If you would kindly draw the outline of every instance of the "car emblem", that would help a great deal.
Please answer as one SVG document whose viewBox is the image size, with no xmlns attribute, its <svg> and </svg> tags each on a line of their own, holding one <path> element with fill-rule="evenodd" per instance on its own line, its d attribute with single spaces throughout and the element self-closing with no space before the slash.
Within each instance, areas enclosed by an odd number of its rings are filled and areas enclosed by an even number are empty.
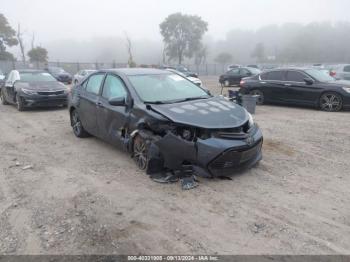
<svg viewBox="0 0 350 262">
<path fill-rule="evenodd" d="M 248 145 L 252 145 L 254 142 L 254 138 L 251 136 L 249 136 L 246 140 L 246 142 Z"/>
</svg>

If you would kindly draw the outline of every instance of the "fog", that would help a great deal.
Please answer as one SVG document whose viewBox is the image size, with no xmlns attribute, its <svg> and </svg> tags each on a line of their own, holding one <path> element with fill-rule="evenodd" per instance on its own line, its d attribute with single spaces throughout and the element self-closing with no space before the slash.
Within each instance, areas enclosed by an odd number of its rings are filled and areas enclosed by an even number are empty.
<svg viewBox="0 0 350 262">
<path fill-rule="evenodd" d="M 6 16 L 14 29 L 19 22 L 24 30 L 25 47 L 29 50 L 32 34 L 35 33 L 35 43 L 48 49 L 50 61 L 76 61 L 87 62 L 102 61 L 109 62 L 113 60 L 120 62 L 126 61 L 127 57 L 125 45 L 125 31 L 130 36 L 133 46 L 134 58 L 137 63 L 161 63 L 163 45 L 161 36 L 159 32 L 159 24 L 170 14 L 176 12 L 199 15 L 209 24 L 208 31 L 204 37 L 204 42 L 208 49 L 208 55 L 207 62 L 213 62 L 214 57 L 221 51 L 231 52 L 236 62 L 247 62 L 251 60 L 250 52 L 256 43 L 265 42 L 268 53 L 274 55 L 283 48 L 284 42 L 289 41 L 290 34 L 283 35 L 283 31 L 288 28 L 293 32 L 300 30 L 304 27 L 309 29 L 310 23 L 318 22 L 318 29 L 324 25 L 329 31 L 340 22 L 349 22 L 350 1 L 344 0 L 224 0 L 217 1 L 203 0 L 179 0 L 175 1 L 155 0 L 130 0 L 126 1 L 108 0 L 0 0 L 0 12 Z M 19 58 L 19 48 L 15 47 L 10 50 Z"/>
</svg>

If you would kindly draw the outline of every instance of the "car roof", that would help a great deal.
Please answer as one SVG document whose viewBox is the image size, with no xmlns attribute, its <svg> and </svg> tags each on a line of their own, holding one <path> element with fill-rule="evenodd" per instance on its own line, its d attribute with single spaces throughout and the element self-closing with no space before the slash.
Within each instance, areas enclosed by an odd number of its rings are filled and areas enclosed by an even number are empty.
<svg viewBox="0 0 350 262">
<path fill-rule="evenodd" d="M 19 70 L 15 70 L 13 71 L 18 71 L 20 73 L 45 73 L 47 72 L 43 70 L 29 69 L 21 69 Z"/>
<path fill-rule="evenodd" d="M 169 74 L 169 71 L 165 70 L 156 69 L 152 68 L 120 68 L 116 69 L 111 69 L 99 70 L 99 72 L 114 72 L 118 74 L 123 74 L 127 76 L 142 75 L 154 75 L 165 74 Z"/>
</svg>

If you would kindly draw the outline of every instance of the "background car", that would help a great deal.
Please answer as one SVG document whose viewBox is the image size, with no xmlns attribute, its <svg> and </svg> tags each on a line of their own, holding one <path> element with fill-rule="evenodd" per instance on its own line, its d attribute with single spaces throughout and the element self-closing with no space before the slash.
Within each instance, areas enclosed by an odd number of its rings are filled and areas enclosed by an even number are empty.
<svg viewBox="0 0 350 262">
<path fill-rule="evenodd" d="M 202 87 L 202 81 L 198 78 L 184 75 L 184 74 L 174 69 L 171 69 L 170 68 L 166 69 L 166 70 L 174 73 L 186 78 L 195 84 L 201 87 Z"/>
<path fill-rule="evenodd" d="M 331 74 L 333 77 L 339 80 L 350 80 L 350 64 L 340 64 L 342 65 L 337 65 L 329 66 Z"/>
<path fill-rule="evenodd" d="M 0 91 L 0 99 L 3 105 L 14 104 L 16 105 L 18 110 L 21 111 L 28 107 L 43 106 L 47 107 L 50 106 L 67 106 L 67 99 L 68 89 L 63 84 L 59 82 L 50 74 L 45 71 L 37 70 L 12 70 L 8 75 L 4 85 Z"/>
<path fill-rule="evenodd" d="M 228 87 L 234 85 L 239 85 L 241 80 L 246 77 L 253 76 L 259 74 L 261 71 L 259 69 L 248 67 L 238 67 L 240 68 L 235 68 L 228 71 L 224 74 L 219 77 L 219 83 L 224 86 Z"/>
<path fill-rule="evenodd" d="M 59 67 L 48 67 L 46 70 L 55 78 L 60 82 L 67 84 L 71 84 L 72 82 L 72 78 L 71 74 L 70 74 L 63 69 Z"/>
<path fill-rule="evenodd" d="M 87 69 L 83 69 L 85 70 L 81 70 L 76 73 L 73 77 L 73 82 L 74 84 L 78 84 L 81 80 L 90 74 L 96 71 L 97 70 Z"/>
<path fill-rule="evenodd" d="M 242 66 L 237 64 L 236 64 L 232 64 L 227 67 L 227 71 L 229 71 L 233 69 L 239 68 Z"/>
<path fill-rule="evenodd" d="M 265 72 L 253 77 L 243 79 L 240 84 L 240 93 L 245 94 L 259 95 L 258 103 L 261 104 L 270 102 L 272 103 L 276 103 L 311 106 L 319 108 L 325 111 L 338 111 L 344 108 L 350 108 L 350 82 L 344 81 L 337 81 L 328 74 L 320 70 L 309 68 L 285 68 L 281 69 L 277 69 Z"/>
<path fill-rule="evenodd" d="M 189 69 L 182 65 L 177 65 L 174 69 L 182 73 L 187 77 L 193 77 L 198 78 L 198 74 L 191 71 Z"/>
</svg>

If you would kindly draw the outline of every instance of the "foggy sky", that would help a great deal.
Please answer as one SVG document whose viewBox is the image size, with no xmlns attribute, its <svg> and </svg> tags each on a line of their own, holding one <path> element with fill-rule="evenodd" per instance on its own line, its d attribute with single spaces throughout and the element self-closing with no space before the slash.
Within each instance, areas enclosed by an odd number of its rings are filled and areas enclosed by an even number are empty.
<svg viewBox="0 0 350 262">
<path fill-rule="evenodd" d="M 230 0 L 117 0 L 0 0 L 0 13 L 4 14 L 15 29 L 20 22 L 24 31 L 28 46 L 32 33 L 35 32 L 36 43 L 49 46 L 58 45 L 59 41 L 67 39 L 75 42 L 88 41 L 94 38 L 108 38 L 123 37 L 125 30 L 132 39 L 139 41 L 146 40 L 150 42 L 160 42 L 159 24 L 170 14 L 176 12 L 199 15 L 210 24 L 207 35 L 216 40 L 224 39 L 229 31 L 233 29 L 256 29 L 269 24 L 282 24 L 287 22 L 308 23 L 315 21 L 326 21 L 330 22 L 343 21 L 349 21 L 350 0 Z"/>
</svg>

